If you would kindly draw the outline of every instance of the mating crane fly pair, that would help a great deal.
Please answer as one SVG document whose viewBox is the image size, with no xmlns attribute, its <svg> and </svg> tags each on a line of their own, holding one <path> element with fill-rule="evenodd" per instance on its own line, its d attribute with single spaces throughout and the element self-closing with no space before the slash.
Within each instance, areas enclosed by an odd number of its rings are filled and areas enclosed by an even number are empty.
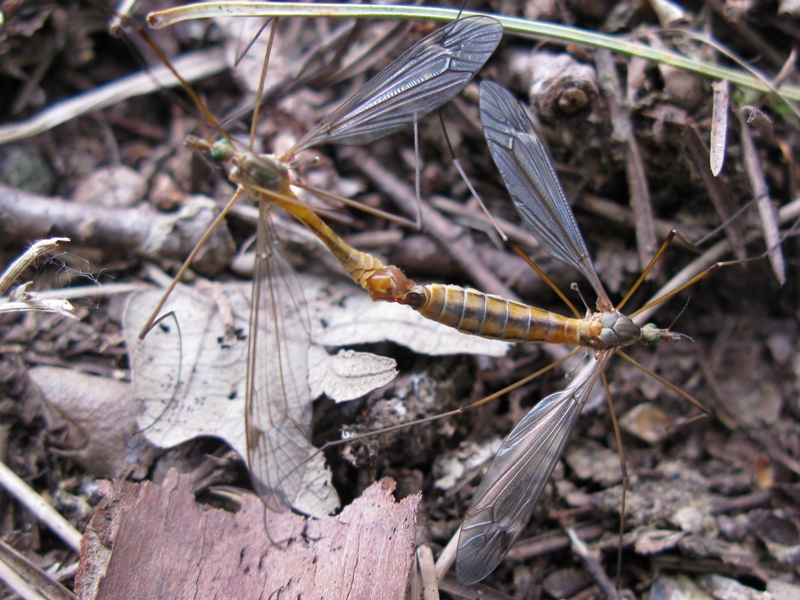
<svg viewBox="0 0 800 600">
<path fill-rule="evenodd" d="M 289 177 L 293 159 L 300 151 L 322 144 L 364 144 L 398 131 L 446 103 L 464 88 L 493 53 L 502 36 L 502 26 L 493 18 L 478 16 L 455 21 L 425 37 L 380 72 L 359 91 L 281 156 L 254 154 L 255 116 L 248 150 L 238 150 L 188 84 L 172 69 L 173 73 L 223 138 L 214 142 L 190 136 L 186 143 L 225 167 L 228 179 L 238 187 L 233 197 L 184 264 L 139 335 L 141 340 L 153 326 L 164 303 L 208 236 L 240 197 L 245 196 L 259 204 L 255 267 L 248 340 L 245 424 L 249 467 L 254 488 L 269 509 L 278 512 L 293 507 L 301 492 L 305 465 L 315 450 L 310 441 L 308 358 L 310 330 L 301 289 L 291 269 L 278 252 L 270 214 L 272 205 L 283 208 L 309 227 L 336 237 L 310 208 L 301 203 L 289 186 L 298 184 Z M 386 267 L 366 254 L 368 265 L 352 277 L 365 277 Z M 170 69 L 169 62 L 145 34 L 145 38 Z M 259 102 L 266 70 L 266 59 L 259 89 Z M 346 199 L 334 198 L 344 203 L 363 207 Z M 310 188 L 326 198 L 332 195 Z M 290 302 L 279 302 L 278 298 L 288 298 Z"/>
<path fill-rule="evenodd" d="M 376 299 L 408 305 L 424 316 L 470 334 L 495 339 L 569 344 L 593 350 L 596 365 L 567 387 L 538 403 L 507 437 L 479 487 L 460 531 L 456 571 L 459 582 L 472 584 L 486 577 L 501 561 L 526 524 L 576 422 L 587 396 L 610 358 L 629 345 L 679 341 L 686 337 L 651 325 L 640 326 L 614 308 L 591 263 L 586 246 L 545 149 L 535 132 L 524 107 L 499 85 L 487 81 L 481 85 L 480 116 L 490 150 L 521 217 L 549 254 L 583 273 L 597 294 L 597 312 L 570 318 L 499 297 L 448 285 L 417 285 L 395 267 L 386 267 L 370 255 L 353 249 L 331 231 L 311 209 L 301 203 L 290 190 L 289 165 L 296 152 L 321 143 L 360 144 L 391 134 L 452 98 L 477 72 L 498 44 L 503 29 L 488 17 L 473 17 L 451 23 L 415 45 L 304 138 L 290 152 L 279 158 L 235 150 L 227 136 L 217 143 L 192 138 L 186 142 L 228 166 L 228 178 L 239 187 L 230 204 L 243 194 L 260 203 L 260 212 L 248 355 L 247 409 L 248 461 L 255 489 L 270 510 L 286 510 L 298 495 L 304 463 L 313 450 L 299 414 L 310 400 L 308 391 L 286 383 L 285 373 L 306 369 L 300 353 L 288 348 L 293 324 L 302 317 L 278 312 L 274 298 L 280 292 L 298 299 L 299 288 L 290 284 L 289 269 L 275 250 L 268 207 L 279 205 L 320 237 L 355 281 Z M 264 319 L 272 317 L 276 328 L 269 341 L 264 334 Z M 664 301 L 709 272 L 639 310 Z"/>
</svg>

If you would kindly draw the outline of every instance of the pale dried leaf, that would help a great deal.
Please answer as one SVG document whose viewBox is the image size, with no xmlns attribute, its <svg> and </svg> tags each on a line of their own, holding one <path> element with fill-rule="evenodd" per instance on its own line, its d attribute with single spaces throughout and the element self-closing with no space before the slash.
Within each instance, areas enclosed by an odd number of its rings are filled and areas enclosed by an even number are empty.
<svg viewBox="0 0 800 600">
<path fill-rule="evenodd" d="M 228 396 L 231 380 L 242 379 L 238 364 L 244 364 L 244 350 L 238 345 L 239 354 L 230 361 L 231 369 L 227 369 L 221 374 L 207 372 L 207 388 L 198 396 L 190 395 L 194 369 L 201 364 L 199 360 L 215 306 L 211 299 L 188 288 L 179 285 L 164 308 L 169 314 L 140 341 L 135 337 L 162 293 L 157 290 L 149 290 L 133 294 L 129 300 L 125 316 L 125 325 L 130 356 L 135 399 L 144 403 L 144 411 L 140 418 L 141 426 L 150 440 L 160 447 L 172 447 L 197 435 L 206 434 L 228 439 L 230 421 L 241 421 L 243 414 L 243 398 L 232 398 L 236 405 L 229 411 L 215 410 L 214 397 L 218 395 Z M 199 430 L 188 433 L 184 431 L 184 413 L 202 415 L 202 424 L 198 423 Z M 238 451 L 240 446 L 231 439 L 231 444 Z M 242 428 L 239 424 L 234 430 Z"/>
<path fill-rule="evenodd" d="M 59 452 L 73 459 L 95 477 L 119 477 L 133 470 L 134 477 L 144 477 L 157 453 L 155 448 L 140 434 L 137 419 L 141 411 L 141 403 L 134 398 L 132 386 L 128 383 L 89 375 L 71 369 L 44 366 L 31 369 L 29 373 L 31 380 L 38 386 L 49 405 L 66 421 L 67 429 L 66 447 Z"/>
<path fill-rule="evenodd" d="M 680 531 L 657 529 L 645 526 L 634 531 L 631 535 L 634 540 L 634 546 L 637 554 L 644 555 L 651 555 L 660 553 L 674 548 L 686 534 L 686 532 Z"/>
<path fill-rule="evenodd" d="M 199 436 L 207 435 L 223 439 L 242 457 L 247 456 L 244 414 L 247 340 L 250 286 L 245 284 L 224 285 L 222 291 L 231 311 L 233 322 L 226 322 L 210 297 L 180 285 L 170 298 L 164 310 L 168 313 L 173 310 L 177 317 L 165 319 L 141 342 L 135 337 L 162 293 L 157 290 L 150 290 L 132 295 L 126 312 L 125 324 L 131 356 L 135 396 L 144 403 L 145 409 L 140 419 L 140 425 L 148 439 L 158 447 L 172 447 Z M 323 516 L 338 508 L 338 500 L 330 483 L 330 474 L 321 455 L 315 455 L 306 469 L 303 487 L 305 494 L 292 504 L 296 509 L 315 516 Z"/>
<path fill-rule="evenodd" d="M 73 202 L 95 206 L 116 207 L 133 207 L 143 199 L 148 187 L 148 182 L 146 177 L 137 171 L 126 166 L 117 164 L 97 169 L 88 175 L 81 181 L 71 197 Z"/>
<path fill-rule="evenodd" d="M 776 383 L 777 379 L 776 371 L 757 349 L 731 349 L 725 352 L 725 367 L 719 375 L 720 391 L 726 399 L 725 410 L 732 415 L 740 426 L 757 428 L 773 426 L 780 422 L 784 413 L 784 394 Z"/>
<path fill-rule="evenodd" d="M 661 26 L 667 28 L 686 21 L 687 16 L 685 11 L 680 5 L 669 0 L 649 0 L 649 3 L 659 20 Z"/>
<path fill-rule="evenodd" d="M 779 14 L 785 14 L 794 17 L 800 17 L 800 0 L 780 0 L 778 10 Z"/>
<path fill-rule="evenodd" d="M 726 149 L 726 141 L 728 126 L 729 91 L 730 87 L 727 80 L 712 82 L 713 96 L 713 105 L 712 124 L 710 144 L 710 168 L 712 173 L 715 177 L 719 175 L 723 167 Z"/>
<path fill-rule="evenodd" d="M 706 505 L 701 507 L 692 505 L 688 505 L 677 509 L 670 519 L 671 522 L 680 528 L 680 530 L 689 533 L 702 533 L 710 521 L 706 509 Z"/>
<path fill-rule="evenodd" d="M 309 383 L 313 398 L 324 394 L 333 401 L 340 402 L 356 399 L 375 389 L 391 382 L 397 375 L 396 360 L 369 353 L 357 352 L 350 350 L 341 350 L 335 355 L 329 355 L 321 346 L 312 346 L 309 353 L 309 361 L 311 368 L 309 375 Z"/>
<path fill-rule="evenodd" d="M 768 592 L 764 592 L 747 586 L 736 580 L 713 573 L 708 573 L 700 576 L 699 581 L 712 598 L 723 598 L 739 600 L 775 600 L 774 596 Z"/>
<path fill-rule="evenodd" d="M 783 581 L 777 577 L 770 579 L 767 583 L 767 591 L 771 593 L 774 598 L 800 598 L 800 585 Z"/>
<path fill-rule="evenodd" d="M 627 412 L 620 419 L 620 426 L 629 433 L 651 444 L 656 444 L 665 439 L 670 433 L 670 426 L 674 424 L 669 415 L 653 402 L 647 402 L 638 405 Z"/>
<path fill-rule="evenodd" d="M 587 439 L 584 443 L 570 445 L 564 454 L 565 461 L 581 479 L 594 481 L 604 487 L 608 487 L 619 483 L 622 479 L 619 453 Z"/>
<path fill-rule="evenodd" d="M 794 518 L 778 510 L 772 511 L 763 510 L 750 513 L 751 520 L 749 526 L 750 530 L 760 539 L 772 557 L 780 563 L 793 568 L 800 564 L 800 526 Z"/>
<path fill-rule="evenodd" d="M 147 438 L 158 447 L 172 447 L 201 435 L 213 436 L 225 440 L 240 456 L 246 456 L 246 439 L 244 431 L 244 408 L 250 288 L 249 284 L 226 284 L 218 289 L 226 310 L 219 313 L 210 293 L 200 293 L 183 286 L 173 293 L 162 314 L 174 311 L 175 317 L 166 317 L 141 343 L 135 337 L 162 293 L 155 290 L 135 294 L 130 300 L 125 323 L 131 355 L 135 396 L 144 402 L 144 412 L 139 422 Z M 413 350 L 435 354 L 471 352 L 498 356 L 506 352 L 508 344 L 466 336 L 446 327 L 427 321 L 407 307 L 372 302 L 364 292 L 346 283 L 336 283 L 320 278 L 300 277 L 311 320 L 313 342 L 327 346 L 352 345 L 389 340 L 409 345 Z M 394 362 L 365 353 L 350 353 L 336 358 L 316 349 L 309 356 L 309 382 L 314 392 L 328 391 L 339 400 L 357 397 L 387 383 L 394 374 Z M 314 457 L 317 466 L 308 468 L 309 492 L 298 509 L 313 515 L 329 514 L 335 505 L 328 497 L 332 490 L 322 456 Z"/>
<path fill-rule="evenodd" d="M 249 93 L 255 95 L 261 78 L 267 44 L 269 40 L 269 25 L 259 36 L 259 31 L 264 24 L 264 19 L 220 18 L 214 19 L 225 35 L 224 52 L 226 61 L 240 83 L 246 88 Z M 282 47 L 286 42 L 284 36 L 276 35 L 273 41 L 264 89 L 268 90 L 286 79 L 291 66 L 288 62 L 286 49 Z"/>
<path fill-rule="evenodd" d="M 693 580 L 684 575 L 679 575 L 674 577 L 662 574 L 653 583 L 649 597 L 653 600 L 713 600 L 713 597 L 700 588 Z"/>
</svg>

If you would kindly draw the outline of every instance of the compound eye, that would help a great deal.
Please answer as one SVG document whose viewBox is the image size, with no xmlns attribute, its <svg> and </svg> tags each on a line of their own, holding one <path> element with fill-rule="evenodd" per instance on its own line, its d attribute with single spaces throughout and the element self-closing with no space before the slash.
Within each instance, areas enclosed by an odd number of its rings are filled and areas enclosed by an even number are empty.
<svg viewBox="0 0 800 600">
<path fill-rule="evenodd" d="M 646 345 L 653 347 L 659 345 L 660 339 L 659 331 L 655 324 L 649 323 L 643 326 L 641 331 L 643 340 Z"/>
<path fill-rule="evenodd" d="M 212 160 L 216 162 L 223 162 L 231 156 L 232 150 L 230 142 L 227 139 L 223 138 L 213 144 L 209 152 L 209 155 Z"/>
</svg>

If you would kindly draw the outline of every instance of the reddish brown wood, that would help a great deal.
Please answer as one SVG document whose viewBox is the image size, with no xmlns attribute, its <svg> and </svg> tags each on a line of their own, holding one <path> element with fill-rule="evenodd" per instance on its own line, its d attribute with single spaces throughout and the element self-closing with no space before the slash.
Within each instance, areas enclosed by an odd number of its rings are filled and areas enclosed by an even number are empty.
<svg viewBox="0 0 800 600">
<path fill-rule="evenodd" d="M 395 485 L 391 479 L 383 479 L 370 487 L 338 516 L 320 520 L 308 519 L 290 512 L 279 514 L 267 512 L 257 498 L 245 495 L 240 512 L 233 513 L 196 503 L 189 478 L 171 471 L 161 486 L 148 482 L 138 484 L 117 480 L 103 486 L 106 500 L 92 519 L 85 536 L 76 588 L 81 598 L 307 598 L 406 598 L 414 562 L 414 532 L 419 494 L 396 503 L 392 496 Z M 281 545 L 271 544 L 269 537 Z"/>
</svg>

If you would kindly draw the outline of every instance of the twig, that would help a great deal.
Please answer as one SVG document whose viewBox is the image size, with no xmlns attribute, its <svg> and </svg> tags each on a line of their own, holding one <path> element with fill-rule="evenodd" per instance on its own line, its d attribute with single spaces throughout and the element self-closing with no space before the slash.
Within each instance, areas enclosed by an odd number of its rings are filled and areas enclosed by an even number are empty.
<svg viewBox="0 0 800 600">
<path fill-rule="evenodd" d="M 69 242 L 69 238 L 52 238 L 38 241 L 31 246 L 24 254 L 10 265 L 0 276 L 0 296 L 2 296 L 14 282 L 18 280 L 29 266 L 39 258 L 47 254 L 58 247 L 58 242 Z"/>
<path fill-rule="evenodd" d="M 166 67 L 160 66 L 149 71 L 137 73 L 49 107 L 27 121 L 0 126 L 0 144 L 18 141 L 44 132 L 80 115 L 104 109 L 136 96 L 144 95 L 164 88 L 179 85 Z M 173 63 L 176 69 L 189 82 L 205 78 L 227 69 L 222 49 L 215 49 L 195 53 L 177 58 Z"/>
<path fill-rule="evenodd" d="M 71 548 L 76 552 L 80 553 L 82 534 L 75 529 L 72 525 L 0 460 L 0 485 L 47 526 Z"/>
<path fill-rule="evenodd" d="M 486 215 L 482 212 L 443 196 L 435 196 L 430 199 L 431 205 L 438 210 L 449 215 L 457 217 L 468 226 L 485 231 L 494 230 Z M 518 245 L 524 245 L 529 248 L 540 249 L 540 244 L 527 228 L 516 224 L 499 217 L 494 217 L 495 221 L 507 235 L 510 240 Z"/>
<path fill-rule="evenodd" d="M 49 574 L 41 569 L 30 559 L 17 551 L 11 546 L 0 540 L 0 578 L 10 586 L 14 591 L 27 600 L 39 599 L 56 600 L 74 600 L 75 596 L 60 584 Z"/>
<path fill-rule="evenodd" d="M 412 581 L 410 597 L 414 600 L 420 599 L 424 600 L 439 600 L 439 594 L 438 579 L 436 573 L 432 548 L 428 515 L 421 503 L 417 510 L 417 520 L 415 530 L 416 560 L 416 568 Z M 398 486 L 398 490 L 401 494 L 406 493 L 419 493 L 421 481 L 410 477 L 402 479 Z"/>
<path fill-rule="evenodd" d="M 739 44 L 744 44 L 749 50 L 758 55 L 768 62 L 773 68 L 780 69 L 784 62 L 784 57 L 777 51 L 773 47 L 768 41 L 754 31 L 748 24 L 748 19 L 737 18 L 731 14 L 728 6 L 720 0 L 709 0 L 708 5 L 712 11 L 722 18 L 725 22 L 735 32 L 735 38 Z"/>
<path fill-rule="evenodd" d="M 693 277 L 705 270 L 718 261 L 731 249 L 728 239 L 719 242 L 707 250 L 703 254 L 681 270 L 654 295 L 648 302 L 652 301 L 661 296 L 664 290 L 672 290 L 687 282 Z M 779 209 L 779 218 L 781 223 L 786 223 L 797 219 L 800 215 L 800 197 Z M 636 321 L 640 323 L 646 322 L 659 306 L 655 306 L 636 315 Z"/>
<path fill-rule="evenodd" d="M 508 553 L 507 558 L 515 561 L 522 562 L 538 556 L 548 555 L 567 548 L 571 545 L 568 536 L 556 531 L 549 533 L 529 539 L 517 542 L 514 546 Z M 590 525 L 579 528 L 579 534 L 582 539 L 591 541 L 601 537 L 606 530 L 606 528 L 600 525 Z"/>
<path fill-rule="evenodd" d="M 635 229 L 635 217 L 632 211 L 617 203 L 584 191 L 578 196 L 575 206 L 631 229 Z M 695 240 L 707 234 L 708 230 L 695 225 L 660 219 L 655 219 L 656 234 L 659 239 L 665 239 L 670 232 L 675 229 L 680 231 L 689 239 Z"/>
<path fill-rule="evenodd" d="M 776 277 L 782 286 L 786 281 L 784 257 L 779 244 L 780 237 L 777 212 L 769 195 L 769 190 L 759 161 L 758 152 L 754 142 L 743 111 L 738 111 L 745 168 L 749 178 L 753 195 L 757 199 L 757 203 L 762 225 L 762 229 L 766 245 L 769 250 L 769 259 Z"/>
<path fill-rule="evenodd" d="M 429 544 L 424 544 L 417 547 L 416 555 L 418 570 L 420 576 L 422 587 L 421 591 L 423 600 L 439 600 L 438 587 L 432 550 Z"/>
<path fill-rule="evenodd" d="M 0 210 L 11 223 L 9 228 L 12 235 L 22 239 L 46 238 L 53 230 L 61 232 L 77 244 L 102 248 L 110 247 L 147 256 L 183 261 L 204 233 L 218 211 L 213 202 L 204 197 L 193 197 L 176 213 L 164 215 L 151 210 L 111 208 L 79 204 L 56 198 L 43 197 L 0 184 Z M 211 275 L 226 267 L 235 250 L 228 229 L 218 227 L 193 265 L 194 270 L 206 275 Z"/>
<path fill-rule="evenodd" d="M 729 223 L 729 227 L 725 227 L 725 233 L 736 257 L 741 260 L 746 257 L 744 249 L 744 230 L 740 221 L 731 221 L 732 213 L 729 203 L 730 194 L 725 191 L 723 183 L 713 175 L 711 171 L 705 167 L 709 160 L 709 152 L 705 149 L 700 133 L 694 121 L 690 121 L 688 126 L 684 128 L 682 137 L 702 179 L 712 203 L 722 223 Z"/>
<path fill-rule="evenodd" d="M 465 600 L 513 600 L 513 597 L 502 593 L 489 586 L 479 584 L 467 586 L 457 583 L 454 577 L 449 576 L 439 582 L 440 590 L 449 594 L 453 597 Z"/>
<path fill-rule="evenodd" d="M 722 223 L 728 222 L 731 218 L 732 212 L 728 202 L 730 195 L 725 193 L 722 182 L 705 166 L 709 161 L 709 153 L 705 148 L 699 130 L 694 122 L 690 121 L 687 127 L 683 128 L 682 137 L 702 179 L 713 205 Z M 738 259 L 745 259 L 743 232 L 740 222 L 733 222 L 725 229 L 725 233 Z M 712 132 L 712 147 L 714 146 L 715 140 L 714 134 Z"/>
<path fill-rule="evenodd" d="M 619 598 L 620 596 L 611 580 L 610 580 L 601 566 L 598 559 L 597 553 L 590 550 L 586 544 L 582 541 L 575 530 L 570 527 L 566 531 L 572 545 L 573 552 L 579 556 L 585 567 L 600 587 L 607 598 Z"/>
<path fill-rule="evenodd" d="M 105 283 L 103 284 L 71 287 L 54 289 L 37 292 L 38 298 L 45 300 L 63 300 L 105 297 L 128 294 L 150 288 L 147 284 L 139 283 Z M 167 277 L 167 285 L 172 279 Z"/>
<path fill-rule="evenodd" d="M 455 532 L 448 543 L 442 551 L 435 565 L 436 574 L 439 581 L 443 580 L 447 572 L 455 561 L 460 533 L 460 526 Z"/>
<path fill-rule="evenodd" d="M 613 131 L 613 138 L 624 145 L 624 158 L 631 204 L 635 219 L 635 226 L 639 259 L 642 266 L 647 265 L 653 256 L 657 247 L 657 242 L 650 198 L 644 166 L 633 130 L 633 125 L 623 104 L 621 91 L 612 55 L 608 50 L 598 50 L 594 56 L 598 72 L 600 86 L 608 104 Z"/>
</svg>

